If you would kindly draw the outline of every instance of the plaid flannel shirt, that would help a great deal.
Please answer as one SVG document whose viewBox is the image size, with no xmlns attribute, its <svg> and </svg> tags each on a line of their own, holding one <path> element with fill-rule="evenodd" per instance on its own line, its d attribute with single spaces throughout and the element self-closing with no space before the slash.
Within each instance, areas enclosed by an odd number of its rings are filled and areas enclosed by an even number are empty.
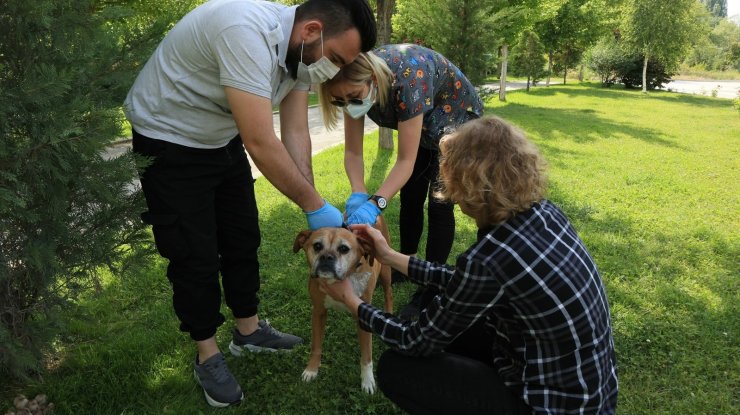
<svg viewBox="0 0 740 415">
<path fill-rule="evenodd" d="M 507 385 L 517 392 L 536 414 L 613 414 L 616 409 L 618 385 L 609 309 L 604 287 L 594 262 L 564 214 L 552 202 L 544 201 L 504 223 L 478 233 L 481 239 L 457 258 L 456 268 L 438 265 L 412 258 L 409 262 L 409 277 L 419 283 L 436 287 L 443 290 L 421 314 L 417 322 L 403 321 L 368 304 L 359 307 L 359 322 L 362 328 L 378 335 L 392 348 L 411 355 L 428 355 L 440 352 L 461 333 L 482 319 L 493 340 L 493 366 Z"/>
</svg>

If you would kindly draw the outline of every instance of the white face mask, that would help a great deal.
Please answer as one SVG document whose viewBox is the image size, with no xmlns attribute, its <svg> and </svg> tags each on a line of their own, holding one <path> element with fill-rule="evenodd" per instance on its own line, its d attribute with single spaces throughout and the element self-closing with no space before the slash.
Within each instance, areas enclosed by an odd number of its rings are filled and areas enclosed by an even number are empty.
<svg viewBox="0 0 740 415">
<path fill-rule="evenodd" d="M 304 40 L 301 47 L 301 59 L 297 69 L 297 79 L 303 83 L 312 84 L 317 84 L 322 83 L 334 77 L 339 72 L 340 68 L 333 64 L 323 53 L 323 30 L 321 33 L 321 49 L 322 57 L 317 61 L 309 65 L 304 64 L 302 59 L 303 55 Z"/>
<path fill-rule="evenodd" d="M 377 93 L 377 86 L 372 86 L 366 97 L 362 99 L 362 104 L 347 104 L 343 109 L 345 114 L 349 115 L 352 119 L 358 119 L 365 115 L 371 108 L 374 104 Z"/>
</svg>

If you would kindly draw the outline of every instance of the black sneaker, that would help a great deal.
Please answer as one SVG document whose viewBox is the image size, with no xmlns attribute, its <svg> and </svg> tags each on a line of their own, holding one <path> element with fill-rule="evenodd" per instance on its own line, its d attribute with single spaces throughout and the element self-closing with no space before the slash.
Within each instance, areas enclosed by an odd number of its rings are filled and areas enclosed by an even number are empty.
<svg viewBox="0 0 740 415">
<path fill-rule="evenodd" d="M 403 283 L 409 281 L 408 277 L 399 271 L 395 269 L 392 269 L 391 280 L 393 285 L 394 284 Z"/>
<path fill-rule="evenodd" d="M 208 404 L 214 407 L 224 407 L 240 404 L 244 396 L 241 388 L 239 384 L 230 372 L 221 353 L 218 353 L 203 362 L 199 363 L 197 354 L 194 366 L 194 374 L 196 379 L 203 389 Z"/>
<path fill-rule="evenodd" d="M 409 303 L 402 307 L 399 313 L 399 318 L 406 320 L 414 320 L 418 319 L 421 309 L 421 301 L 424 291 L 424 287 L 418 287 L 416 291 L 413 293 Z"/>
<path fill-rule="evenodd" d="M 267 321 L 261 320 L 258 322 L 260 329 L 249 335 L 243 335 L 235 328 L 233 331 L 233 339 L 229 346 L 232 355 L 237 356 L 241 356 L 248 351 L 256 352 L 265 351 L 291 350 L 294 346 L 303 342 L 301 338 L 293 335 L 281 332 L 275 329 Z"/>
</svg>

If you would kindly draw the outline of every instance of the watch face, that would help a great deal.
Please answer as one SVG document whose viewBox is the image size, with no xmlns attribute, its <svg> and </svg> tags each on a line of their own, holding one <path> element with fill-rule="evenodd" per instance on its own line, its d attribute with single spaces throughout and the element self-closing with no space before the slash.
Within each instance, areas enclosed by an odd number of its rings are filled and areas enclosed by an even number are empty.
<svg viewBox="0 0 740 415">
<path fill-rule="evenodd" d="M 378 197 L 376 200 L 377 203 L 379 208 L 381 209 L 385 209 L 387 204 L 387 203 L 386 199 L 382 197 Z"/>
</svg>

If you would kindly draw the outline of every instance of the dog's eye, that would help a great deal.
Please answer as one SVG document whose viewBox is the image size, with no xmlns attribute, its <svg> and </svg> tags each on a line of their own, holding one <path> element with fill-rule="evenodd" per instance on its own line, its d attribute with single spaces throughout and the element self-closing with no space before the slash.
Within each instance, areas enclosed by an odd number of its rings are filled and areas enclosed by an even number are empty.
<svg viewBox="0 0 740 415">
<path fill-rule="evenodd" d="M 338 252 L 342 254 L 345 254 L 349 252 L 350 250 L 350 248 L 348 246 L 344 245 L 340 245 L 338 248 Z"/>
<path fill-rule="evenodd" d="M 319 250 L 320 252 L 323 248 L 323 247 L 322 243 L 318 242 L 317 242 L 313 244 L 313 249 L 318 252 Z"/>
</svg>

